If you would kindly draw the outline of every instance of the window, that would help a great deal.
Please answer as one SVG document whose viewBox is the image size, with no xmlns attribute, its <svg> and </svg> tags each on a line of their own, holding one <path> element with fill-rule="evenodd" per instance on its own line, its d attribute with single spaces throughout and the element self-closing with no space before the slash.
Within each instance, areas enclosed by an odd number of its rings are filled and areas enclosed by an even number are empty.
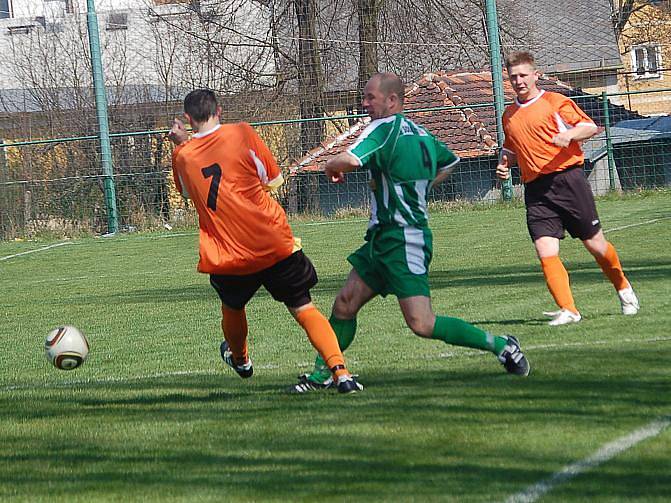
<svg viewBox="0 0 671 503">
<path fill-rule="evenodd" d="M 114 12 L 109 14 L 107 18 L 106 29 L 109 31 L 120 30 L 124 30 L 128 28 L 128 13 L 124 12 Z"/>
<path fill-rule="evenodd" d="M 12 4 L 11 0 L 0 0 L 0 19 L 12 18 Z"/>
<path fill-rule="evenodd" d="M 73 14 L 75 11 L 75 0 L 44 0 L 45 16 L 49 18 L 62 17 L 66 14 Z"/>
<path fill-rule="evenodd" d="M 660 77 L 659 70 L 661 66 L 661 55 L 660 46 L 656 44 L 646 44 L 632 47 L 631 51 L 632 57 L 632 64 L 635 74 L 635 78 L 649 78 Z"/>
</svg>

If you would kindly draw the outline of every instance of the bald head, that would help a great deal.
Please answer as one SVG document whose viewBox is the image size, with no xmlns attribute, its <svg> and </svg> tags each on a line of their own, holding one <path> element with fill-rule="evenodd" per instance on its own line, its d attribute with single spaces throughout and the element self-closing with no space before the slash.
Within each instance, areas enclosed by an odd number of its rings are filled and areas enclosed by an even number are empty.
<svg viewBox="0 0 671 503">
<path fill-rule="evenodd" d="M 404 99 L 405 86 L 402 80 L 395 73 L 389 72 L 384 72 L 375 74 L 374 74 L 368 82 L 375 80 L 378 83 L 379 89 L 385 97 L 395 94 L 398 98 L 402 106 Z"/>
<path fill-rule="evenodd" d="M 377 119 L 400 113 L 403 109 L 404 85 L 401 79 L 395 73 L 377 73 L 369 79 L 364 89 L 363 96 L 363 106 L 372 119 Z"/>
</svg>

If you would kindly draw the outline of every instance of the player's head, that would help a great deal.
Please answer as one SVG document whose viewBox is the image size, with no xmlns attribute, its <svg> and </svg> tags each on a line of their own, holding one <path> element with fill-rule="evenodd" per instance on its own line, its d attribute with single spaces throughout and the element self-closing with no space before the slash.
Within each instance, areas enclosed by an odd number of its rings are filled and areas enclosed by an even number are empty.
<svg viewBox="0 0 671 503">
<path fill-rule="evenodd" d="M 213 91 L 206 89 L 199 89 L 189 92 L 184 100 L 184 114 L 194 130 L 198 130 L 200 125 L 212 118 L 218 118 L 220 114 L 220 109 L 217 102 L 216 97 Z"/>
<path fill-rule="evenodd" d="M 519 101 L 526 101 L 535 97 L 539 92 L 536 84 L 540 75 L 536 69 L 534 57 L 530 52 L 514 52 L 507 57 L 505 62 L 511 84 Z"/>
<path fill-rule="evenodd" d="M 394 73 L 386 72 L 388 73 L 378 73 L 372 76 L 368 81 L 364 89 L 363 102 L 364 107 L 372 119 L 377 119 L 396 114 L 403 110 L 403 104 L 405 88 L 403 81 Z"/>
</svg>

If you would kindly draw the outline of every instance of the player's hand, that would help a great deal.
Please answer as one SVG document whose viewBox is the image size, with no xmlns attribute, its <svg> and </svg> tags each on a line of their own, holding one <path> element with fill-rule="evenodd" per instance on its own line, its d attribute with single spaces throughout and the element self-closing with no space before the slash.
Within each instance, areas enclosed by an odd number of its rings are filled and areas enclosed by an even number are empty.
<svg viewBox="0 0 671 503">
<path fill-rule="evenodd" d="M 189 134 L 186 129 L 185 125 L 179 118 L 175 118 L 172 126 L 168 134 L 168 138 L 176 145 L 180 145 L 188 140 Z"/>
<path fill-rule="evenodd" d="M 507 155 L 503 154 L 499 163 L 496 168 L 496 174 L 499 179 L 505 180 L 510 177 L 510 170 L 509 161 Z"/>
<path fill-rule="evenodd" d="M 564 131 L 554 136 L 551 141 L 555 145 L 564 148 L 568 146 L 572 140 L 571 133 L 568 131 Z"/>
<path fill-rule="evenodd" d="M 325 174 L 329 180 L 333 183 L 343 183 L 345 180 L 345 175 L 343 172 L 339 171 L 335 171 L 331 169 L 327 166 L 325 169 Z"/>
</svg>

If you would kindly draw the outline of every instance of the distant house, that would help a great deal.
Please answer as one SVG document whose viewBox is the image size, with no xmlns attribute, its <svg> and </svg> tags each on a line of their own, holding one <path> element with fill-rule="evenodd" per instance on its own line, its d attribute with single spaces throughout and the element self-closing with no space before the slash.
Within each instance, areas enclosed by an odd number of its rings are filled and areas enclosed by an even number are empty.
<svg viewBox="0 0 671 503">
<path fill-rule="evenodd" d="M 462 159 L 457 169 L 450 178 L 435 190 L 434 199 L 494 199 L 497 183 L 494 172 L 497 161 L 496 123 L 493 105 L 491 75 L 488 71 L 456 73 L 438 72 L 424 74 L 420 79 L 406 87 L 405 102 L 406 113 L 411 119 L 424 126 L 457 153 Z M 345 149 L 354 142 L 370 120 L 366 118 L 357 122 L 345 132 L 327 139 L 294 164 L 290 169 L 294 184 L 302 184 L 304 191 L 290 191 L 295 199 L 287 202 L 291 211 L 307 210 L 329 214 L 339 208 L 366 204 L 369 193 L 366 176 L 363 170 L 349 174 L 344 184 L 330 184 L 321 173 L 327 160 Z M 540 87 L 572 97 L 600 126 L 604 125 L 606 109 L 600 97 L 585 94 L 582 90 L 575 89 L 556 79 L 545 77 L 539 81 Z M 608 112 L 611 123 L 642 117 L 609 102 Z M 506 100 L 511 101 L 515 95 L 505 77 L 504 90 Z M 432 111 L 416 111 L 436 107 L 452 107 L 446 110 Z"/>
<path fill-rule="evenodd" d="M 624 70 L 620 76 L 620 86 L 623 91 L 642 92 L 623 96 L 621 102 L 631 109 L 645 115 L 671 114 L 671 96 L 670 92 L 649 92 L 656 89 L 671 89 L 671 1 L 636 0 L 630 14 L 622 13 L 620 25 L 615 27 L 619 33 L 618 41 Z M 622 8 L 623 0 L 614 0 L 617 6 Z"/>
<path fill-rule="evenodd" d="M 618 72 L 623 66 L 611 19 L 611 9 L 610 0 L 573 0 L 569 2 L 553 0 L 536 0 L 533 5 L 517 14 L 520 26 L 527 27 L 530 31 L 523 45 L 509 48 L 509 50 L 530 50 L 535 56 L 540 70 L 575 88 L 579 88 L 588 93 L 597 94 L 603 91 L 611 93 L 619 92 Z"/>
</svg>

